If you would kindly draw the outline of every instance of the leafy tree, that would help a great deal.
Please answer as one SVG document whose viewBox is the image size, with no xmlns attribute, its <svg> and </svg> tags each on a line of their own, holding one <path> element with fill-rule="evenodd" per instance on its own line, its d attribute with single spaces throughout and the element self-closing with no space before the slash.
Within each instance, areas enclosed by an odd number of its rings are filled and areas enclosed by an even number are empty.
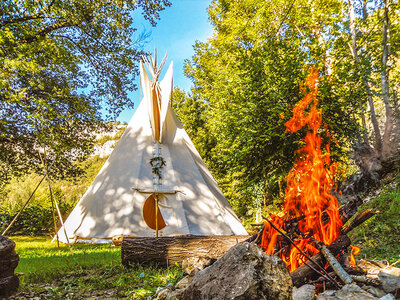
<svg viewBox="0 0 400 300">
<path fill-rule="evenodd" d="M 139 73 L 136 63 L 142 54 L 140 42 L 145 36 L 138 34 L 134 26 L 133 11 L 140 9 L 147 20 L 154 26 L 159 16 L 159 11 L 172 4 L 167 0 L 101 0 L 91 1 L 81 0 L 67 1 L 45 0 L 33 1 L 5 0 L 0 3 L 0 176 L 0 183 L 8 180 L 10 176 L 25 173 L 29 168 L 39 172 L 42 167 L 40 153 L 46 147 L 48 159 L 54 173 L 62 177 L 78 174 L 80 170 L 74 162 L 86 155 L 93 141 L 92 132 L 103 124 L 100 108 L 108 108 L 108 118 L 115 116 L 125 107 L 132 107 L 133 103 L 127 96 L 128 92 L 136 88 L 133 78 Z"/>
<path fill-rule="evenodd" d="M 225 193 L 240 213 L 244 213 L 248 206 L 258 206 L 254 201 L 261 192 L 265 201 L 278 196 L 284 187 L 280 183 L 293 164 L 295 150 L 299 148 L 304 131 L 294 134 L 286 133 L 284 124 L 291 116 L 291 108 L 304 96 L 299 87 L 313 65 L 319 67 L 321 76 L 318 99 L 323 112 L 324 119 L 334 140 L 339 140 L 339 144 L 333 144 L 335 159 L 340 158 L 356 134 L 359 105 L 355 99 L 342 97 L 334 84 L 332 57 L 335 39 L 331 39 L 332 35 L 344 30 L 338 23 L 345 16 L 341 1 L 259 1 L 251 0 L 237 1 L 221 0 L 213 2 L 209 9 L 209 16 L 214 28 L 214 36 L 205 43 L 196 43 L 195 54 L 186 66 L 186 73 L 193 81 L 195 85 L 192 98 L 193 103 L 199 102 L 206 108 L 202 113 L 204 131 L 210 135 L 215 144 L 209 151 L 209 165 Z M 200 140 L 205 138 L 197 135 Z M 327 135 L 324 142 L 328 142 Z"/>
<path fill-rule="evenodd" d="M 399 2 L 385 0 L 376 2 L 370 7 L 366 1 L 357 1 L 349 0 L 347 7 L 350 34 L 345 37 L 351 51 L 342 51 L 342 59 L 338 65 L 339 72 L 350 68 L 354 74 L 355 84 L 352 88 L 358 91 L 362 122 L 364 129 L 363 144 L 356 148 L 356 158 L 358 163 L 365 172 L 378 176 L 380 172 L 385 172 L 383 165 L 391 165 L 391 161 L 400 155 L 400 114 L 397 87 L 400 81 L 398 74 L 400 66 L 398 58 L 400 41 L 399 30 Z M 370 122 L 366 122 L 368 114 Z M 368 105 L 368 113 L 366 107 Z"/>
<path fill-rule="evenodd" d="M 205 114 L 208 104 L 201 100 L 200 96 L 193 93 L 187 96 L 184 91 L 179 88 L 175 88 L 172 94 L 172 105 L 179 119 L 194 143 L 197 145 L 197 149 L 202 157 L 206 161 L 210 159 L 209 152 L 215 145 L 215 142 L 207 130 L 205 125 L 207 121 Z"/>
</svg>

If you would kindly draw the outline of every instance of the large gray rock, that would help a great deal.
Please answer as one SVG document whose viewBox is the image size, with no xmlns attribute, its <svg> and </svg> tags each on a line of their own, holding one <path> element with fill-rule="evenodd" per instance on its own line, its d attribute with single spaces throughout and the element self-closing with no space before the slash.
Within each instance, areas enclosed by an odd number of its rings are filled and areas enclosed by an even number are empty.
<svg viewBox="0 0 400 300">
<path fill-rule="evenodd" d="M 217 260 L 206 256 L 201 257 L 197 256 L 193 256 L 185 259 L 182 262 L 182 269 L 184 273 L 194 276 L 197 272 L 209 266 Z"/>
<path fill-rule="evenodd" d="M 379 272 L 378 276 L 381 282 L 382 282 L 382 286 L 385 292 L 390 293 L 398 293 L 400 290 L 400 269 L 398 268 L 393 268 L 389 269 L 389 268 Z"/>
<path fill-rule="evenodd" d="M 379 298 L 379 300 L 395 300 L 395 297 L 391 294 L 389 293 L 384 296 Z"/>
<path fill-rule="evenodd" d="M 366 291 L 374 296 L 379 298 L 384 296 L 388 293 L 386 293 L 381 289 L 377 287 L 371 286 L 363 286 L 360 288 L 362 288 Z"/>
<path fill-rule="evenodd" d="M 314 300 L 315 298 L 315 286 L 310 284 L 306 284 L 298 288 L 297 287 L 293 287 L 293 300 Z"/>
<path fill-rule="evenodd" d="M 233 247 L 220 259 L 210 266 L 196 274 L 188 287 L 175 294 L 176 299 L 183 299 L 187 300 L 194 299 L 266 299 L 282 300 L 292 299 L 292 281 L 288 269 L 282 260 L 276 257 L 266 255 L 261 248 L 254 244 L 244 242 Z"/>
<path fill-rule="evenodd" d="M 190 275 L 188 275 L 184 277 L 177 283 L 176 282 L 175 288 L 178 289 L 183 289 L 188 287 L 193 279 L 194 276 Z"/>
<path fill-rule="evenodd" d="M 379 298 L 375 297 L 369 293 L 360 288 L 358 285 L 352 284 L 348 284 L 350 285 L 346 285 L 340 290 L 331 290 L 325 291 L 325 292 L 318 295 L 317 300 L 350 300 L 348 299 L 355 300 L 375 300 Z"/>
</svg>

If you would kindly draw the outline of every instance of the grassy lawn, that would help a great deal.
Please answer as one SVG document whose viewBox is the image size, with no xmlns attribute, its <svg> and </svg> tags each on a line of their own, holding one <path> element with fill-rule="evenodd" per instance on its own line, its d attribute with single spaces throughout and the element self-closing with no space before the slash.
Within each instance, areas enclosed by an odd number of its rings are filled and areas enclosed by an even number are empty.
<svg viewBox="0 0 400 300">
<path fill-rule="evenodd" d="M 16 242 L 16 250 L 20 257 L 20 261 L 16 271 L 20 276 L 20 286 L 19 293 L 16 298 L 37 296 L 41 298 L 56 299 L 85 299 L 90 297 L 108 299 L 122 298 L 135 299 L 145 299 L 153 295 L 158 287 L 177 282 L 183 276 L 179 267 L 174 266 L 164 269 L 153 267 L 144 267 L 136 265 L 129 269 L 125 269 L 121 264 L 119 247 L 110 247 L 110 245 L 85 245 L 81 244 L 72 246 L 73 255 L 69 250 L 67 245 L 61 243 L 59 249 L 56 242 L 52 244 L 50 238 L 40 237 L 15 236 L 11 238 Z"/>
</svg>

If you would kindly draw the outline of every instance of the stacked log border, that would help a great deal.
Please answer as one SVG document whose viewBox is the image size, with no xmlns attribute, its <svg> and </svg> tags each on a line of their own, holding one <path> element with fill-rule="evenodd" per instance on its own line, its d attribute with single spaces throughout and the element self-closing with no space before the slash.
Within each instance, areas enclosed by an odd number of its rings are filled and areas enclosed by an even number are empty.
<svg viewBox="0 0 400 300">
<path fill-rule="evenodd" d="M 19 284 L 19 279 L 14 273 L 14 271 L 17 266 L 19 261 L 19 257 L 15 250 L 15 243 L 11 240 L 3 236 L 0 236 L 0 298 L 6 298 L 10 296 L 18 290 Z"/>
</svg>

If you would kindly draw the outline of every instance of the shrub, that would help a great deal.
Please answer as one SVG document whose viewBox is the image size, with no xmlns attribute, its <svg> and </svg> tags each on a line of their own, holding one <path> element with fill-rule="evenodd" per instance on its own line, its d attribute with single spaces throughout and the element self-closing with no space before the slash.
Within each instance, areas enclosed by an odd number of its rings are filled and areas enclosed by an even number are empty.
<svg viewBox="0 0 400 300">
<path fill-rule="evenodd" d="M 25 208 L 19 216 L 15 223 L 11 227 L 7 234 L 8 235 L 36 235 L 34 236 L 42 235 L 46 235 L 51 234 L 54 230 L 52 207 L 45 207 L 38 205 L 33 205 Z M 5 229 L 11 222 L 14 217 L 18 212 L 14 214 L 10 214 L 5 211 L 0 211 L 0 226 L 2 233 Z M 68 214 L 72 210 L 73 206 L 68 204 L 62 204 L 61 202 L 60 207 L 61 214 L 64 216 Z M 55 215 L 58 229 L 60 227 L 60 223 L 56 210 Z"/>
</svg>

